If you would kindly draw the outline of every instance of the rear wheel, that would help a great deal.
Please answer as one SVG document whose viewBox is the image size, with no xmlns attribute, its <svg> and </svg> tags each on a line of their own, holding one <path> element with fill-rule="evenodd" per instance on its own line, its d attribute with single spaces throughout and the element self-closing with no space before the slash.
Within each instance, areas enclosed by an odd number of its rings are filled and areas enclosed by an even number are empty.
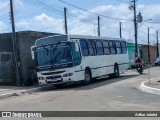
<svg viewBox="0 0 160 120">
<path fill-rule="evenodd" d="M 120 73 L 119 75 L 119 68 L 117 64 L 114 66 L 114 77 L 119 77 Z"/>
<path fill-rule="evenodd" d="M 109 75 L 110 78 L 115 78 L 119 77 L 120 73 L 119 75 L 119 68 L 117 64 L 115 64 L 114 67 L 114 73 L 110 74 Z"/>
</svg>

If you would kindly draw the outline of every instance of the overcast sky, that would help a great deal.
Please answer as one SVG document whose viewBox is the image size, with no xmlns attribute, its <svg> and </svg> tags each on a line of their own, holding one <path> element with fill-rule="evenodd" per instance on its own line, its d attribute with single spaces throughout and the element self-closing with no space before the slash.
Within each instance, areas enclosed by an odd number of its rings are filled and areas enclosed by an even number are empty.
<svg viewBox="0 0 160 120">
<path fill-rule="evenodd" d="M 14 9 L 15 21 L 16 31 L 22 31 L 27 30 L 40 31 L 45 32 L 64 33 L 64 21 L 63 10 L 65 6 L 67 8 L 68 30 L 69 34 L 93 35 L 97 37 L 97 15 L 87 12 L 81 10 L 64 3 L 59 0 L 14 0 Z M 133 15 L 133 11 L 129 10 L 128 5 L 130 7 L 129 0 L 62 0 L 71 4 L 95 13 L 114 18 L 118 19 L 112 19 L 105 17 L 100 17 L 101 32 L 101 36 L 112 37 L 119 37 L 119 22 L 122 22 L 122 37 L 126 39 L 131 39 L 130 42 L 134 42 L 134 32 Z M 147 43 L 147 26 L 150 27 L 150 38 L 152 45 L 156 40 L 156 34 L 155 36 L 156 30 L 160 30 L 160 0 L 137 0 L 137 13 L 142 12 L 143 20 L 152 19 L 152 20 L 144 22 L 145 23 L 138 28 L 138 43 Z M 9 15 L 9 0 L 0 0 L 0 33 L 11 32 L 11 27 Z"/>
</svg>

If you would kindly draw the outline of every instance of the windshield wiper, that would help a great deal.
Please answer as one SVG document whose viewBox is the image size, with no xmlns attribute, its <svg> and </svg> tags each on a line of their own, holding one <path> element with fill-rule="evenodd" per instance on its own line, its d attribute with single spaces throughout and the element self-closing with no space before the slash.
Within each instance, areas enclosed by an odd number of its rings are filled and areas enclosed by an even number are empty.
<svg viewBox="0 0 160 120">
<path fill-rule="evenodd" d="M 51 69 L 52 66 L 50 65 L 46 65 L 48 66 L 37 66 L 36 68 L 39 70 L 43 70 L 46 69 L 44 70 Z"/>
<path fill-rule="evenodd" d="M 62 52 L 59 52 L 54 58 L 55 63 L 56 61 L 57 60 L 58 56 L 62 54 Z"/>
</svg>

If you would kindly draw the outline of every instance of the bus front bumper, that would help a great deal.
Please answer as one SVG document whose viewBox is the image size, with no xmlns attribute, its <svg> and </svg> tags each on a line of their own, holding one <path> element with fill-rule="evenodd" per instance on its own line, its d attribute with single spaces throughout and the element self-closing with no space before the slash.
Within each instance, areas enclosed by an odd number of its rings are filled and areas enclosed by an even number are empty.
<svg viewBox="0 0 160 120">
<path fill-rule="evenodd" d="M 65 83 L 72 82 L 70 77 L 62 77 L 64 78 L 54 79 L 49 79 L 39 80 L 39 84 L 41 85 L 52 84 L 61 84 Z"/>
</svg>

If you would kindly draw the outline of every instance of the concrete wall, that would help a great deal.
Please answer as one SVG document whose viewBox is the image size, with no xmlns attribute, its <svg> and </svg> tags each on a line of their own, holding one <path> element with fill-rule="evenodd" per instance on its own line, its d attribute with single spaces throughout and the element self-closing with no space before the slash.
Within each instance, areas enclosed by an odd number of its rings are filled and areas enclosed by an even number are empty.
<svg viewBox="0 0 160 120">
<path fill-rule="evenodd" d="M 54 33 L 48 33 L 32 31 L 23 31 L 21 32 L 17 32 L 16 34 L 17 42 L 17 46 L 18 60 L 20 64 L 19 69 L 20 67 L 20 82 L 25 85 L 30 85 L 34 83 L 32 82 L 36 82 L 36 76 L 33 80 L 33 76 L 32 75 L 34 70 L 34 76 L 35 76 L 36 72 L 35 71 L 35 63 L 31 58 L 31 45 L 32 47 L 35 43 L 36 39 L 48 36 L 55 35 Z M 12 40 L 12 38 L 11 33 L 3 33 L 5 34 L 0 34 L 0 84 L 16 85 L 15 72 L 15 66 L 13 60 Z"/>
<path fill-rule="evenodd" d="M 0 34 L 0 84 L 4 85 L 8 84 L 12 85 L 15 84 L 15 70 L 14 65 L 12 59 L 13 59 L 12 46 L 12 38 L 11 33 L 3 33 L 5 34 Z"/>
<path fill-rule="evenodd" d="M 0 52 L 12 52 L 12 38 L 11 33 L 3 33 L 5 34 L 0 34 Z"/>
<path fill-rule="evenodd" d="M 36 78 L 35 74 L 36 74 L 35 68 L 36 66 L 34 61 L 32 60 L 31 55 L 31 45 L 32 47 L 35 43 L 36 39 L 37 39 L 48 36 L 53 35 L 49 33 L 33 32 L 19 32 L 18 35 L 18 44 L 19 42 L 18 47 L 19 56 L 20 66 L 21 76 L 21 80 L 23 84 L 28 85 L 32 84 L 36 82 Z M 33 77 L 32 75 L 33 71 L 35 73 Z"/>
</svg>

